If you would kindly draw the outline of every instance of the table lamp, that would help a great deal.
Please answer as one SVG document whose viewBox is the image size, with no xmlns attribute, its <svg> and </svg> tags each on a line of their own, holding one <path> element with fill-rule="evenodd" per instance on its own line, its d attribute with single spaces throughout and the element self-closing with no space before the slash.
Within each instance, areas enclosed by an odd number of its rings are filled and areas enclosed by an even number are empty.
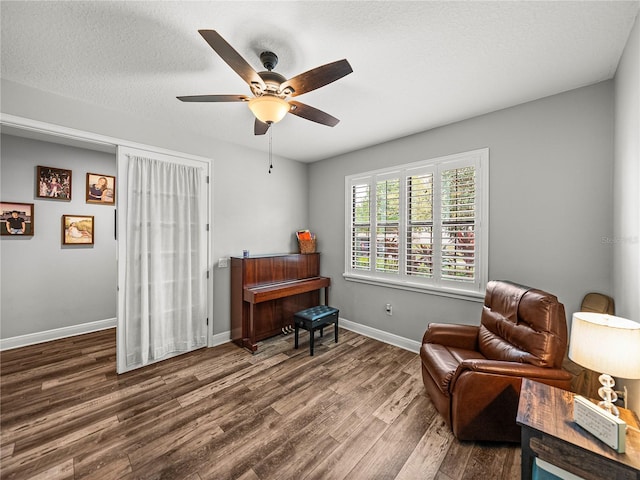
<svg viewBox="0 0 640 480">
<path fill-rule="evenodd" d="M 619 398 L 613 388 L 615 384 L 612 376 L 628 379 L 640 379 L 640 323 L 623 318 L 605 314 L 586 312 L 575 312 L 572 318 L 571 332 L 568 356 L 574 362 L 588 369 L 603 373 L 598 377 L 602 386 L 597 390 L 602 400 L 598 405 L 618 417 L 619 411 L 613 403 Z"/>
</svg>

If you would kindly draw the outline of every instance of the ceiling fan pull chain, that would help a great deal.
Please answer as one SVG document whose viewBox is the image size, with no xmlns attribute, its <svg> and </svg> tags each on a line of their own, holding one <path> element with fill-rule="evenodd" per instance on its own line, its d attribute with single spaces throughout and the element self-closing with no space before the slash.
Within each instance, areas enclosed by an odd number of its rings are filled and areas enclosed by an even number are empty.
<svg viewBox="0 0 640 480">
<path fill-rule="evenodd" d="M 272 124 L 270 129 L 269 127 L 269 168 L 268 172 L 270 175 L 272 168 L 273 170 L 272 157 L 272 134 L 273 126 Z"/>
</svg>

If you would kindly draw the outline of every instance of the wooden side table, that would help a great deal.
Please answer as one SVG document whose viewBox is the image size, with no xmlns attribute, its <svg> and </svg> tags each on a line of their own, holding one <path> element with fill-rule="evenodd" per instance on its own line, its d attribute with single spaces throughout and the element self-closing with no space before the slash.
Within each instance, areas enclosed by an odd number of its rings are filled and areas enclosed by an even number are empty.
<svg viewBox="0 0 640 480">
<path fill-rule="evenodd" d="M 573 421 L 573 393 L 523 378 L 516 421 L 522 428 L 521 479 L 526 480 L 532 479 L 533 465 L 536 457 L 586 480 L 599 480 L 608 478 L 623 480 L 640 480 L 640 433 L 637 429 L 639 423 L 637 417 L 632 411 L 620 408 L 620 418 L 633 428 L 627 428 L 626 441 L 626 453 L 619 454 Z"/>
</svg>

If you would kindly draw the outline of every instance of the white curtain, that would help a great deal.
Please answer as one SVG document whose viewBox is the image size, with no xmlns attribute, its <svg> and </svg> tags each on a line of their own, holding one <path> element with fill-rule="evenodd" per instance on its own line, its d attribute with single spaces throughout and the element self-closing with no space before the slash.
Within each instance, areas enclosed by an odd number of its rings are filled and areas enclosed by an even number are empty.
<svg viewBox="0 0 640 480">
<path fill-rule="evenodd" d="M 129 155 L 127 173 L 126 253 L 124 302 L 126 365 L 127 370 L 205 346 L 207 333 L 206 268 L 206 206 L 202 203 L 203 175 L 202 169 L 186 165 Z"/>
</svg>

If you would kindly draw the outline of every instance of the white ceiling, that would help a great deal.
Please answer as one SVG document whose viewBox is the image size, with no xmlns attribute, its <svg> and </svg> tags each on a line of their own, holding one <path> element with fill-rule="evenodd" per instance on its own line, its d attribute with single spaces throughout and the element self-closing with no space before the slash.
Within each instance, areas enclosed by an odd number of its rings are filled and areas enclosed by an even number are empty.
<svg viewBox="0 0 640 480">
<path fill-rule="evenodd" d="M 199 134 L 264 151 L 268 150 L 268 136 L 253 136 L 253 116 L 244 103 L 183 103 L 174 98 L 179 95 L 250 94 L 249 88 L 196 32 L 200 29 L 215 29 L 258 71 L 263 70 L 257 55 L 263 50 L 273 50 L 281 59 L 275 70 L 288 78 L 320 65 L 346 57 L 355 72 L 334 83 L 295 98 L 341 119 L 334 129 L 290 115 L 273 128 L 273 153 L 300 161 L 311 162 L 575 88 L 612 78 L 637 14 L 640 1 L 422 1 L 361 1 L 349 2 L 309 1 L 284 2 L 158 1 L 1 1 L 1 78 L 149 119 L 160 119 Z"/>
</svg>

